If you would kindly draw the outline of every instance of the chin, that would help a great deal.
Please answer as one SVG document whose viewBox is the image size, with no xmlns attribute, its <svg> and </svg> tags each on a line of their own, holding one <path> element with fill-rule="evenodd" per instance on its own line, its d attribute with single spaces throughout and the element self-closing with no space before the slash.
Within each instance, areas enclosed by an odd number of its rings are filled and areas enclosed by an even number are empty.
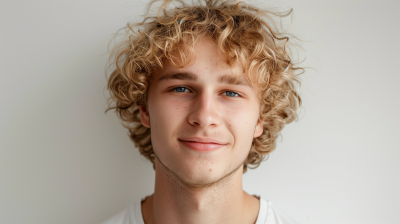
<svg viewBox="0 0 400 224">
<path fill-rule="evenodd" d="M 165 174 L 175 183 L 181 183 L 184 187 L 193 188 L 205 188 L 217 185 L 218 184 L 223 183 L 231 177 L 234 172 L 241 170 L 243 162 L 237 161 L 237 164 L 231 163 L 232 158 L 227 156 L 217 155 L 219 156 L 214 155 L 192 154 L 177 155 L 169 157 L 166 155 L 161 153 L 160 157 L 156 156 Z M 225 158 L 225 160 L 220 158 Z"/>
<path fill-rule="evenodd" d="M 213 186 L 217 183 L 219 182 L 219 181 L 224 175 L 217 176 L 216 174 L 211 174 L 199 172 L 198 173 L 190 175 L 185 175 L 180 177 L 181 181 L 181 182 L 185 187 L 194 188 L 205 188 Z"/>
<path fill-rule="evenodd" d="M 195 166 L 191 165 L 185 167 L 185 169 L 177 169 L 177 172 L 172 171 L 174 174 L 185 187 L 191 188 L 195 188 L 199 189 L 211 187 L 220 184 L 225 183 L 225 180 L 228 180 L 230 176 L 238 170 L 238 167 L 227 166 L 226 168 L 213 166 L 209 166 L 199 163 Z"/>
</svg>

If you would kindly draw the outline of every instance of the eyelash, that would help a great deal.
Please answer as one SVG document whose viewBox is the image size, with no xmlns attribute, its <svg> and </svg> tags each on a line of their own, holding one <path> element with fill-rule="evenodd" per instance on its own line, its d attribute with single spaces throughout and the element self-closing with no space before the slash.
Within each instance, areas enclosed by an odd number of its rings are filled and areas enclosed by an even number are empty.
<svg viewBox="0 0 400 224">
<path fill-rule="evenodd" d="M 175 90 L 177 89 L 180 88 L 183 88 L 190 91 L 187 87 L 179 86 L 180 87 L 176 87 L 170 90 L 171 91 L 172 91 L 179 92 Z M 233 91 L 226 91 L 223 93 L 227 93 L 227 92 L 236 94 L 237 95 L 233 97 L 240 97 L 242 96 L 238 93 Z M 181 91 L 180 93 L 182 93 Z"/>
</svg>

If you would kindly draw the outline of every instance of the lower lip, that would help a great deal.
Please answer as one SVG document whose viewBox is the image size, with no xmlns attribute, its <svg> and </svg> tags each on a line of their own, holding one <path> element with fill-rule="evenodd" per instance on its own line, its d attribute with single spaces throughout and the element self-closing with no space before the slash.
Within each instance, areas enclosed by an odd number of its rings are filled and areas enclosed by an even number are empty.
<svg viewBox="0 0 400 224">
<path fill-rule="evenodd" d="M 182 141 L 180 140 L 181 143 L 190 148 L 197 151 L 213 151 L 223 147 L 225 145 L 213 143 L 204 143 L 196 142 L 186 141 Z"/>
</svg>

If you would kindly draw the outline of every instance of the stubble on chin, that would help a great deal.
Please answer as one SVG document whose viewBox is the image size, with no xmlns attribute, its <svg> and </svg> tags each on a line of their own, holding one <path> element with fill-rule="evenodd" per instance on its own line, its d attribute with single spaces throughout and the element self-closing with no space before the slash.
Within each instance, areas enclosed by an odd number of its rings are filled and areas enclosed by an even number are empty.
<svg viewBox="0 0 400 224">
<path fill-rule="evenodd" d="M 164 173 L 165 173 L 172 186 L 177 185 L 184 188 L 195 190 L 202 190 L 213 187 L 226 184 L 230 181 L 229 180 L 233 175 L 236 172 L 241 168 L 245 161 L 241 162 L 238 166 L 231 170 L 227 169 L 226 174 L 216 180 L 207 181 L 203 180 L 191 180 L 187 178 L 185 178 L 181 176 L 176 172 L 175 172 L 163 163 L 157 155 L 155 153 L 155 156 L 156 160 L 160 163 Z"/>
</svg>

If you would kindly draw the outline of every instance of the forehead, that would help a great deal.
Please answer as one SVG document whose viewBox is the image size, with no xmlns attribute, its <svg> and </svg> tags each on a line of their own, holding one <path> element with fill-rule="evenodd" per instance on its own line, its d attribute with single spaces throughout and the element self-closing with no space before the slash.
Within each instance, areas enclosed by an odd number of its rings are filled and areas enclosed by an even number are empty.
<svg viewBox="0 0 400 224">
<path fill-rule="evenodd" d="M 246 76 L 242 67 L 236 64 L 230 67 L 227 63 L 227 57 L 218 49 L 216 44 L 211 38 L 202 36 L 204 37 L 199 37 L 193 46 L 194 58 L 189 58 L 185 55 L 175 56 L 175 59 L 180 57 L 182 61 L 188 61 L 193 60 L 191 62 L 180 68 L 175 64 L 169 60 L 165 60 L 163 64 L 163 68 L 159 68 L 154 74 L 153 81 L 157 82 L 159 81 L 171 79 L 182 79 L 196 81 L 205 77 L 214 79 L 221 83 L 234 84 L 242 84 L 253 88 L 254 86 Z"/>
<path fill-rule="evenodd" d="M 212 68 L 214 72 L 218 72 L 231 73 L 231 68 L 226 62 L 226 57 L 223 53 L 218 50 L 217 46 L 212 39 L 208 37 L 202 36 L 197 39 L 192 46 L 189 46 L 185 49 L 181 48 L 174 51 L 175 53 L 168 58 L 164 61 L 162 71 L 164 72 L 168 72 L 172 71 L 194 69 L 193 73 L 198 72 L 204 72 Z"/>
</svg>

